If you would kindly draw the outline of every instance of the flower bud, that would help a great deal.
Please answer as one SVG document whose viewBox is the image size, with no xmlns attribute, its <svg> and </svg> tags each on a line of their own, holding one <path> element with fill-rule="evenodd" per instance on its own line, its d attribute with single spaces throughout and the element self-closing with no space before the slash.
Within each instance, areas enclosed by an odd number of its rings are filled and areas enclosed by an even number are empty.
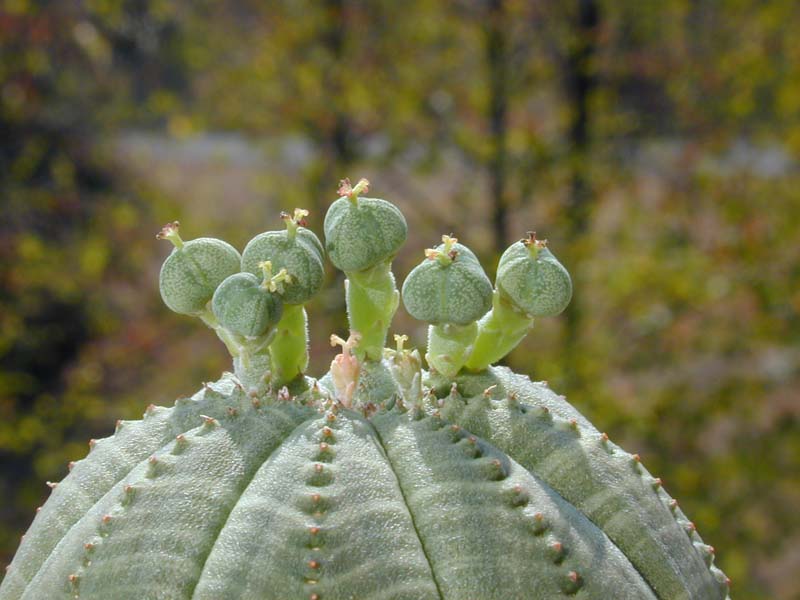
<svg viewBox="0 0 800 600">
<path fill-rule="evenodd" d="M 493 288 L 477 258 L 466 246 L 459 244 L 455 238 L 443 236 L 443 243 L 436 248 L 425 251 L 427 258 L 410 272 L 402 288 L 402 298 L 407 311 L 416 319 L 433 324 L 447 324 L 465 325 L 474 321 L 482 316 L 491 308 Z"/>
<path fill-rule="evenodd" d="M 572 283 L 568 272 L 546 247 L 546 241 L 536 240 L 535 233 L 530 233 L 529 237 L 513 244 L 502 254 L 498 267 L 496 282 L 497 288 L 502 297 L 507 300 L 518 310 L 532 317 L 540 317 L 557 315 L 565 309 L 572 297 Z"/>
<path fill-rule="evenodd" d="M 226 277 L 239 271 L 240 257 L 238 251 L 226 242 L 211 238 L 200 238 L 183 243 L 178 233 L 178 221 L 165 226 L 156 238 L 169 240 L 176 246 L 162 265 L 159 278 L 160 293 L 166 305 L 175 312 L 183 314 L 194 314 L 203 310 L 211 299 L 217 287 Z"/>
<path fill-rule="evenodd" d="M 285 286 L 283 301 L 288 304 L 304 304 L 316 294 L 323 284 L 324 272 L 323 251 L 322 244 L 313 232 L 299 225 L 307 212 L 297 209 L 293 218 L 284 212 L 283 217 L 287 224 L 287 230 L 265 232 L 255 237 L 247 244 L 242 255 L 241 270 L 256 275 L 260 273 L 259 263 L 269 260 L 277 271 L 285 268 L 292 278 L 292 282 Z"/>
<path fill-rule="evenodd" d="M 344 180 L 339 191 L 342 196 L 331 205 L 324 220 L 325 248 L 332 263 L 339 269 L 345 272 L 362 271 L 393 258 L 407 238 L 407 224 L 400 210 L 392 204 L 382 199 L 359 198 L 358 194 L 367 189 L 367 180 L 361 180 L 355 187 L 351 187 L 348 180 Z"/>
<path fill-rule="evenodd" d="M 270 290 L 252 273 L 237 273 L 225 279 L 217 288 L 212 298 L 212 310 L 219 323 L 230 332 L 239 335 L 250 337 L 262 336 L 279 321 L 282 313 L 282 301 L 278 294 Z"/>
</svg>

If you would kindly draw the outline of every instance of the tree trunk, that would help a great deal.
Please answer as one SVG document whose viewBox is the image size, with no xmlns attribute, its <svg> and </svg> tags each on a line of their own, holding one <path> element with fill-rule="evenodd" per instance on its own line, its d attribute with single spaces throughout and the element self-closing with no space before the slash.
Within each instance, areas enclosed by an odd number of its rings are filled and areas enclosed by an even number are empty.
<svg viewBox="0 0 800 600">
<path fill-rule="evenodd" d="M 570 187 L 566 215 L 566 236 L 571 248 L 572 265 L 577 265 L 581 260 L 585 243 L 583 239 L 586 233 L 592 192 L 589 171 L 591 146 L 590 131 L 591 119 L 589 102 L 597 86 L 592 63 L 597 50 L 596 33 L 600 19 L 599 7 L 596 0 L 578 0 L 578 10 L 573 23 L 576 41 L 570 48 L 565 61 L 565 91 L 571 114 L 568 136 L 570 150 L 569 163 L 571 168 Z M 573 389 L 580 386 L 580 367 L 576 364 L 581 324 L 581 307 L 580 286 L 575 286 L 576 293 L 565 314 L 564 351 L 564 371 L 567 385 Z"/>
<path fill-rule="evenodd" d="M 502 253 L 507 243 L 507 213 L 508 205 L 506 195 L 507 169 L 507 150 L 506 146 L 508 111 L 508 46 L 506 34 L 507 11 L 503 0 L 489 0 L 485 33 L 486 53 L 490 92 L 488 112 L 491 141 L 491 150 L 489 162 L 489 182 L 492 205 L 492 223 L 495 249 L 498 254 Z"/>
<path fill-rule="evenodd" d="M 334 165 L 348 166 L 354 159 L 351 140 L 350 121 L 346 107 L 341 104 L 343 88 L 342 73 L 346 70 L 343 68 L 345 40 L 347 32 L 347 24 L 344 13 L 346 0 L 325 0 L 326 17 L 326 28 L 322 36 L 323 42 L 327 50 L 333 58 L 333 62 L 336 67 L 326 73 L 326 84 L 325 89 L 331 92 L 330 97 L 334 100 L 331 107 L 334 114 L 333 125 L 327 132 L 326 148 Z"/>
</svg>

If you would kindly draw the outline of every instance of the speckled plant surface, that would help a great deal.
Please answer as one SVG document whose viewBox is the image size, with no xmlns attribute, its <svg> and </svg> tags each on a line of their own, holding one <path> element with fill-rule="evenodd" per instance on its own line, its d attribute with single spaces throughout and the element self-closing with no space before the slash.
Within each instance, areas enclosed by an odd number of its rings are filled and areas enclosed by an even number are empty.
<svg viewBox="0 0 800 600">
<path fill-rule="evenodd" d="M 258 235 L 241 255 L 225 242 L 206 238 L 183 242 L 175 222 L 158 234 L 175 246 L 162 268 L 159 288 L 168 307 L 200 318 L 217 333 L 233 357 L 233 371 L 169 408 L 149 406 L 140 421 L 120 421 L 113 436 L 92 442 L 89 455 L 75 464 L 36 516 L 0 586 L 0 599 L 308 599 L 513 599 L 573 597 L 599 599 L 726 599 L 730 582 L 714 565 L 714 553 L 655 477 L 547 386 L 493 365 L 530 332 L 535 318 L 556 315 L 568 304 L 572 291 L 569 275 L 543 241 L 530 234 L 505 251 L 493 285 L 474 254 L 450 235 L 429 251 L 401 286 L 408 313 L 430 324 L 426 356 L 404 347 L 405 336 L 395 335 L 394 348 L 386 348 L 387 332 L 400 299 L 390 265 L 406 238 L 406 221 L 398 209 L 384 200 L 364 198 L 367 181 L 351 186 L 346 179 L 324 222 L 325 246 L 305 225 L 305 210 L 283 215 L 286 230 Z M 320 288 L 325 256 L 347 276 L 346 293 L 351 332 L 347 340 L 332 336 L 332 344 L 342 346 L 328 373 L 316 380 L 308 374 L 306 303 Z"/>
</svg>

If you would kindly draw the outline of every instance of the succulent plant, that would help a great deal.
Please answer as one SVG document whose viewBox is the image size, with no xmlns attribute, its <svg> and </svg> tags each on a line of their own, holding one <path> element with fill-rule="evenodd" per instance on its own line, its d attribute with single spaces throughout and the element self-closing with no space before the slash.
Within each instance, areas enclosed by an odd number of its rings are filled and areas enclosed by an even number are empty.
<svg viewBox="0 0 800 600">
<path fill-rule="evenodd" d="M 617 446 L 546 385 L 493 365 L 529 332 L 535 317 L 556 313 L 568 303 L 571 287 L 566 270 L 532 236 L 508 249 L 493 289 L 473 253 L 448 236 L 410 276 L 403 289 L 408 312 L 431 323 L 426 371 L 418 350 L 405 348 L 406 336 L 395 334 L 396 348 L 383 348 L 399 297 L 388 265 L 405 237 L 405 220 L 393 215 L 392 240 L 374 237 L 381 217 L 349 214 L 360 206 L 396 214 L 387 202 L 358 200 L 366 181 L 352 187 L 345 182 L 325 222 L 326 248 L 346 274 L 350 337 L 331 336 L 340 349 L 328 373 L 317 380 L 306 374 L 308 333 L 302 304 L 289 302 L 289 286 L 309 275 L 322 251 L 309 229 L 306 242 L 283 244 L 290 236 L 268 236 L 257 256 L 260 274 L 242 261 L 243 274 L 228 273 L 211 251 L 181 262 L 187 281 L 168 284 L 168 304 L 186 306 L 215 331 L 232 353 L 234 369 L 168 409 L 149 405 L 140 421 L 120 421 L 113 436 L 91 442 L 88 456 L 74 464 L 36 516 L 0 586 L 0 600 L 76 598 L 252 599 L 498 599 L 574 597 L 600 599 L 727 599 L 730 582 L 714 564 L 714 551 L 638 458 Z M 198 308 L 197 284 L 216 286 Z M 280 252 L 294 252 L 300 244 L 310 254 L 292 262 Z"/>
</svg>

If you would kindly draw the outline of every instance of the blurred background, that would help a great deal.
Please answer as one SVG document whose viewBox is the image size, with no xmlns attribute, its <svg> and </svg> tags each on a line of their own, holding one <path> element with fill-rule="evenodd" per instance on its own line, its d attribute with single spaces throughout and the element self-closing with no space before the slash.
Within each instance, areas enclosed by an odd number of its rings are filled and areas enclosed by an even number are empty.
<svg viewBox="0 0 800 600">
<path fill-rule="evenodd" d="M 443 233 L 454 233 L 478 253 L 491 276 L 503 248 L 535 229 L 573 274 L 576 295 L 567 314 L 542 321 L 506 362 L 552 385 L 617 442 L 640 455 L 715 548 L 737 598 L 799 598 L 800 592 L 800 257 L 800 13 L 796 0 L 468 0 L 441 2 L 430 0 L 0 0 L 0 565 L 8 562 L 48 488 L 67 473 L 66 463 L 86 455 L 88 438 L 109 436 L 117 418 L 138 418 L 148 403 L 169 404 L 230 367 L 225 349 L 201 323 L 168 312 L 157 294 L 158 269 L 170 246 L 153 238 L 163 222 L 179 219 L 184 237 L 220 236 L 241 249 L 259 231 L 283 228 L 277 213 L 298 206 L 312 210 L 308 225 L 321 235 L 323 214 L 343 176 L 370 178 L 373 194 L 399 204 L 411 226 L 410 240 L 394 265 L 400 281 Z M 310 306 L 314 374 L 322 374 L 333 355 L 327 334 L 345 330 L 342 278 L 330 269 L 328 287 Z M 425 329 L 400 310 L 393 329 L 423 344 Z"/>
</svg>

